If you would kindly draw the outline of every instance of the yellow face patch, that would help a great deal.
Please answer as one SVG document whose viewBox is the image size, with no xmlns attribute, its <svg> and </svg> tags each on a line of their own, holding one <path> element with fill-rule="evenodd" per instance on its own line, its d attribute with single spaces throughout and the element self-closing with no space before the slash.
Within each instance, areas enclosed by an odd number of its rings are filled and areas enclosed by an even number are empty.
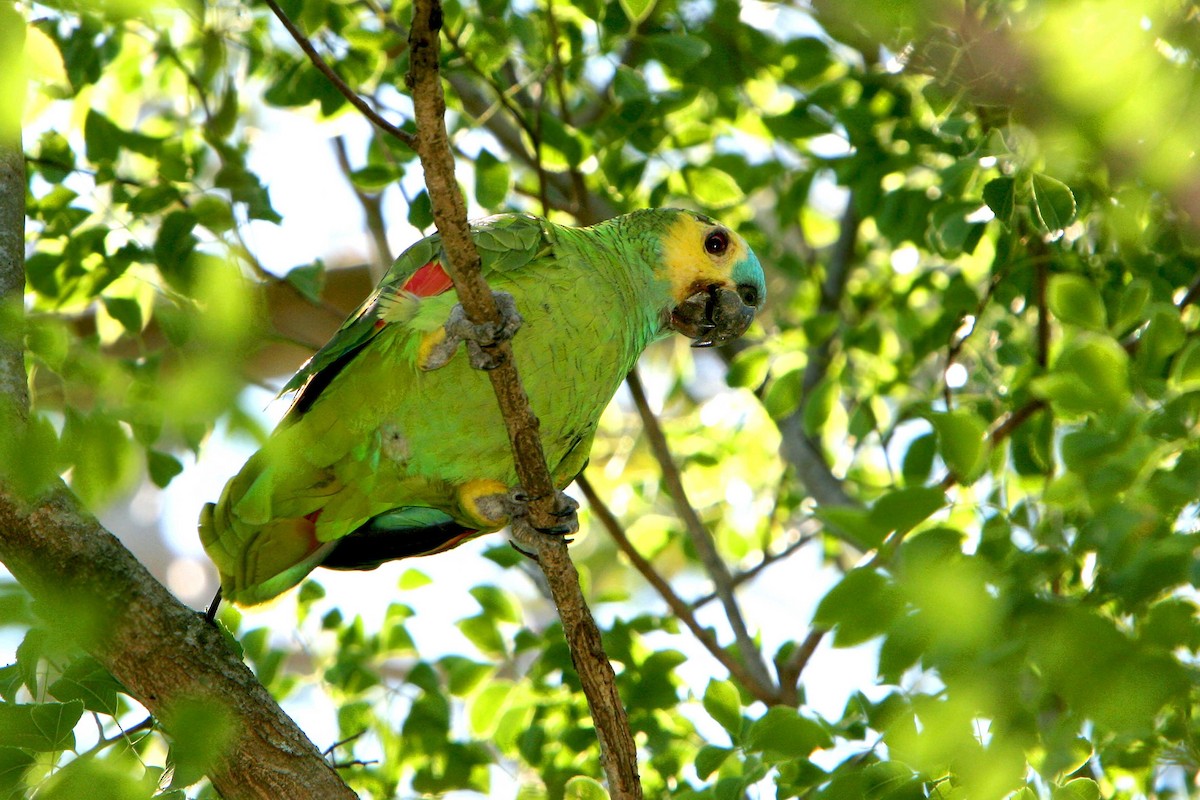
<svg viewBox="0 0 1200 800">
<path fill-rule="evenodd" d="M 664 234 L 662 240 L 662 254 L 667 278 L 670 282 L 673 297 L 678 303 L 712 285 L 733 286 L 732 275 L 733 266 L 746 255 L 749 246 L 739 235 L 716 223 L 707 223 L 688 213 L 681 213 Z M 718 255 L 708 252 L 704 244 L 709 235 L 718 230 L 728 234 L 728 246 L 724 252 Z"/>
</svg>

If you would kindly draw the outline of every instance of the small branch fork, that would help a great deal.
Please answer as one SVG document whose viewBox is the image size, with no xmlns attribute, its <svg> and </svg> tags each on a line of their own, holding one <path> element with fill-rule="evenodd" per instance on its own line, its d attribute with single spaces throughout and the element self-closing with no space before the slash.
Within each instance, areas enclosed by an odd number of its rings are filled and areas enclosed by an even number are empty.
<svg viewBox="0 0 1200 800">
<path fill-rule="evenodd" d="M 586 604 L 564 539 L 540 534 L 530 526 L 549 529 L 558 522 L 553 515 L 556 490 L 546 465 L 535 418 L 517 373 L 509 342 L 502 341 L 483 347 L 497 367 L 488 371 L 512 443 L 518 479 L 530 500 L 530 520 L 514 519 L 513 538 L 536 559 L 546 576 L 595 725 L 611 796 L 616 800 L 640 800 L 642 796 L 635 746 L 611 666 L 604 652 L 599 631 Z M 454 175 L 454 161 L 444 124 L 445 104 L 439 71 L 439 31 L 443 22 L 440 0 L 416 0 L 409 40 L 411 66 L 407 81 L 412 94 L 417 125 L 416 147 L 424 169 L 435 223 L 442 237 L 448 271 L 469 320 L 476 324 L 501 323 L 500 311 L 480 272 L 480 259 L 469 233 L 465 206 Z"/>
<path fill-rule="evenodd" d="M 275 0 L 265 0 L 265 4 L 269 7 L 311 62 L 350 103 L 374 124 L 381 129 L 412 148 L 416 149 L 416 136 L 397 127 L 378 114 L 365 100 L 349 87 L 316 50 L 309 39 L 300 31 Z"/>
</svg>

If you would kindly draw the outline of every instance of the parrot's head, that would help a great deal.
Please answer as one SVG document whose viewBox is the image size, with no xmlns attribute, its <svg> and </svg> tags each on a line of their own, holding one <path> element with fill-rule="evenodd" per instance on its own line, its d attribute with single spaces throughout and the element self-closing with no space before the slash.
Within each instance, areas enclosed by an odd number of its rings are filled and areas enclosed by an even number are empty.
<svg viewBox="0 0 1200 800">
<path fill-rule="evenodd" d="M 766 291 L 763 270 L 756 256 L 741 236 L 707 216 L 689 211 L 679 211 L 665 229 L 661 244 L 662 263 L 671 286 L 673 305 L 669 311 L 667 326 L 693 340 L 692 347 L 708 347 L 735 339 L 744 333 L 765 301 Z"/>
</svg>

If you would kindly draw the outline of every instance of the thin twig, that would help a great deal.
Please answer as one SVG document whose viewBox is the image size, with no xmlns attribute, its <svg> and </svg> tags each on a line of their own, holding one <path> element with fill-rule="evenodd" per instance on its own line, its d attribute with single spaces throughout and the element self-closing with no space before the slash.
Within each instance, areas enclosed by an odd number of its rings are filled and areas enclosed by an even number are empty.
<svg viewBox="0 0 1200 800">
<path fill-rule="evenodd" d="M 354 107 L 378 127 L 409 147 L 415 148 L 416 137 L 392 124 L 381 116 L 360 96 L 343 81 L 316 50 L 310 41 L 294 24 L 275 0 L 264 0 L 268 6 L 283 25 L 312 63 Z"/>
<path fill-rule="evenodd" d="M 798 539 L 777 552 L 765 552 L 759 561 L 755 565 L 731 576 L 731 585 L 735 588 L 751 580 L 756 577 L 767 568 L 786 559 L 819 537 L 820 531 L 813 533 L 801 535 Z M 717 592 L 713 592 L 691 601 L 690 608 L 696 610 L 718 598 Z"/>
<path fill-rule="evenodd" d="M 378 192 L 370 193 L 364 191 L 354 184 L 352 175 L 353 171 L 345 143 L 345 137 L 340 135 L 333 138 L 334 151 L 339 167 L 349 183 L 363 211 L 365 227 L 372 241 L 375 257 L 371 271 L 372 276 L 377 282 L 393 263 L 394 257 L 387 239 L 386 225 L 383 218 L 382 207 L 382 194 Z"/>
<path fill-rule="evenodd" d="M 701 626 L 693 611 L 694 605 L 690 605 L 676 594 L 670 585 L 655 569 L 651 563 L 636 550 L 621 525 L 607 505 L 599 496 L 584 474 L 576 478 L 576 483 L 585 495 L 592 513 L 610 535 L 617 546 L 635 568 L 663 599 L 671 610 L 718 662 L 759 700 L 769 705 L 777 703 L 779 699 L 778 694 L 773 688 L 761 684 L 749 671 L 745 664 L 732 656 L 720 643 L 712 629 Z"/>
<path fill-rule="evenodd" d="M 774 695 L 775 689 L 761 653 L 749 633 L 733 590 L 732 578 L 727 566 L 718 553 L 712 536 L 687 497 L 679 470 L 672 457 L 666 438 L 656 417 L 650 408 L 635 367 L 628 375 L 626 381 L 642 419 L 646 435 L 659 466 L 676 511 L 683 523 L 722 603 L 742 659 L 759 688 L 757 693 Z"/>
<path fill-rule="evenodd" d="M 512 444 L 517 477 L 530 500 L 530 517 L 513 519 L 513 534 L 539 563 L 550 587 L 572 657 L 592 714 L 611 797 L 615 800 L 642 800 L 642 790 L 638 774 L 637 751 L 610 663 L 605 655 L 600 634 L 583 597 L 579 579 L 563 539 L 538 533 L 531 526 L 551 528 L 557 491 L 547 469 L 538 431 L 538 425 L 517 373 L 509 341 L 502 341 L 483 348 L 499 366 L 488 372 Z M 439 0 L 416 0 L 409 39 L 411 68 L 408 77 L 418 126 L 417 149 L 423 167 L 435 221 L 442 238 L 449 273 L 468 319 L 475 323 L 500 321 L 500 311 L 480 272 L 480 260 L 468 229 L 465 206 L 454 175 L 454 161 L 445 128 L 445 102 L 439 74 L 439 32 L 443 20 Z"/>
<path fill-rule="evenodd" d="M 817 442 L 805 432 L 803 421 L 804 401 L 825 376 L 829 366 L 832 337 L 809 349 L 809 361 L 804 373 L 802 400 L 797 409 L 780 422 L 781 451 L 786 462 L 791 464 L 804 488 L 822 506 L 853 506 L 858 504 L 847 494 L 842 481 L 834 475 Z M 831 251 L 821 292 L 819 310 L 823 313 L 836 313 L 839 308 L 857 247 L 860 223 L 852 193 L 842 214 L 839 236 Z"/>
<path fill-rule="evenodd" d="M 112 736 L 106 738 L 102 736 L 91 748 L 79 754 L 80 758 L 93 756 L 108 747 L 139 732 L 151 730 L 156 726 L 156 720 L 152 715 L 147 717 L 129 728 L 121 730 Z"/>
<path fill-rule="evenodd" d="M 801 676 L 827 631 L 818 627 L 814 627 L 803 642 L 792 652 L 789 658 L 779 669 L 781 688 L 781 703 L 793 706 L 798 705 L 799 699 L 799 684 Z"/>
</svg>

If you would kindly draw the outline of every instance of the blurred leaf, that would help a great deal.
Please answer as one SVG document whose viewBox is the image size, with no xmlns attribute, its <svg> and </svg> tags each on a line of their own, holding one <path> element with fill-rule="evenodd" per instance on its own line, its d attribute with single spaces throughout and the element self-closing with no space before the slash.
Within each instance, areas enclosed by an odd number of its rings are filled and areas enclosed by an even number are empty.
<svg viewBox="0 0 1200 800">
<path fill-rule="evenodd" d="M 1092 283 L 1082 276 L 1075 274 L 1060 274 L 1051 276 L 1047 289 L 1047 298 L 1050 309 L 1055 316 L 1064 323 L 1074 324 L 1089 330 L 1100 331 L 1104 330 L 1107 324 L 1105 308 L 1101 296 Z"/>
<path fill-rule="evenodd" d="M 635 27 L 649 15 L 655 4 L 654 0 L 621 0 L 620 4 L 632 26 L 630 27 Z"/>
<path fill-rule="evenodd" d="M 766 761 L 785 761 L 808 756 L 813 750 L 832 746 L 834 740 L 821 725 L 799 714 L 795 709 L 778 706 L 769 709 L 761 718 L 751 723 L 746 732 L 744 747 L 749 751 L 762 752 Z"/>
<path fill-rule="evenodd" d="M 952 475 L 964 484 L 969 484 L 979 477 L 984 467 L 987 449 L 986 436 L 987 431 L 986 424 L 976 415 L 966 410 L 956 410 L 951 412 L 930 414 L 928 418 L 937 435 L 939 453 Z"/>
<path fill-rule="evenodd" d="M 591 778 L 583 776 L 574 776 L 566 782 L 564 800 L 609 800 L 609 794 L 602 784 Z"/>
<path fill-rule="evenodd" d="M 1094 780 L 1086 778 L 1077 778 L 1063 785 L 1054 788 L 1051 795 L 1052 800 L 1098 800 L 1101 796 L 1099 787 Z"/>
<path fill-rule="evenodd" d="M 1012 222 L 1015 204 L 1015 180 L 1009 177 L 1000 177 L 990 181 L 983 187 L 983 199 L 998 220 L 1008 225 Z"/>
<path fill-rule="evenodd" d="M 870 522 L 882 530 L 906 532 L 935 513 L 946 505 L 945 492 L 939 488 L 910 487 L 893 491 L 877 500 L 871 509 L 869 517 Z"/>
<path fill-rule="evenodd" d="M 75 748 L 75 739 L 73 730 L 85 711 L 84 703 L 78 699 L 63 703 L 14 704 L 0 701 L 0 748 L 14 747 L 37 752 L 50 752 Z"/>
<path fill-rule="evenodd" d="M 1042 173 L 1034 173 L 1031 177 L 1031 189 L 1037 220 L 1043 229 L 1052 233 L 1063 230 L 1075 220 L 1077 211 L 1076 199 L 1068 186 L 1062 182 Z"/>
<path fill-rule="evenodd" d="M 480 205 L 489 209 L 502 207 L 507 200 L 511 178 L 508 165 L 486 149 L 482 149 L 475 161 L 475 196 Z"/>
<path fill-rule="evenodd" d="M 814 615 L 813 624 L 834 632 L 834 646 L 847 647 L 867 641 L 885 632 L 892 619 L 901 612 L 903 605 L 900 593 L 888 579 L 873 569 L 859 568 L 849 572 L 821 600 Z"/>
<path fill-rule="evenodd" d="M 731 682 L 712 679 L 708 684 L 703 699 L 703 706 L 710 716 L 722 726 L 736 744 L 740 742 L 743 723 L 740 700 L 737 690 Z"/>
</svg>

